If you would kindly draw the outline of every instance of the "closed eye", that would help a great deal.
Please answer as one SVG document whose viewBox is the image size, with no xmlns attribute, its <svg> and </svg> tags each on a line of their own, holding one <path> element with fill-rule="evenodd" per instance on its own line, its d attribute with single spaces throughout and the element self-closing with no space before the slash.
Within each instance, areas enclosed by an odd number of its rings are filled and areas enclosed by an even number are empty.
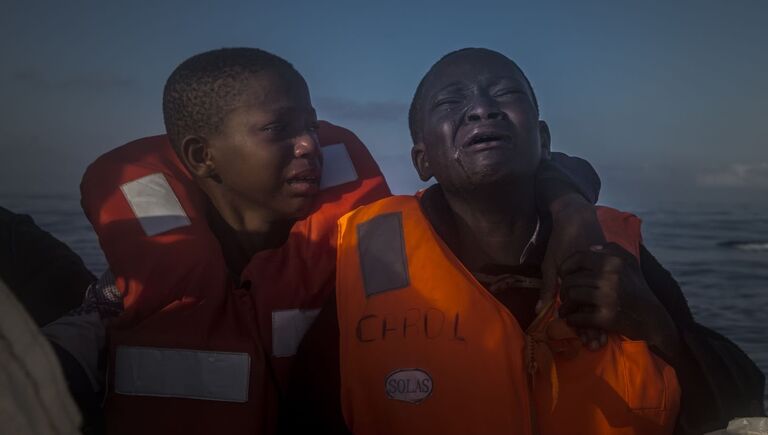
<svg viewBox="0 0 768 435">
<path fill-rule="evenodd" d="M 514 96 L 522 94 L 526 94 L 522 91 L 517 89 L 503 89 L 499 91 L 498 91 L 493 94 L 493 96 L 497 98 L 502 97 Z"/>
<path fill-rule="evenodd" d="M 266 132 L 281 132 L 285 130 L 286 126 L 283 124 L 270 124 L 261 128 L 260 130 Z"/>
<path fill-rule="evenodd" d="M 435 101 L 434 106 L 436 108 L 444 107 L 449 106 L 455 105 L 460 103 L 460 100 L 456 98 L 443 98 Z"/>
</svg>

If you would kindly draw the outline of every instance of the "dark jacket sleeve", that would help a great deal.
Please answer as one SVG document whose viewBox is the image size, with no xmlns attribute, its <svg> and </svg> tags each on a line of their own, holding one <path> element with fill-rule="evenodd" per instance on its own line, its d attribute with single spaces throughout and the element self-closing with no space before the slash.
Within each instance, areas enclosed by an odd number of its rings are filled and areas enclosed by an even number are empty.
<svg viewBox="0 0 768 435">
<path fill-rule="evenodd" d="M 344 421 L 341 406 L 340 383 L 339 330 L 335 294 L 323 309 L 305 336 L 295 356 L 291 382 L 285 402 L 281 408 L 279 433 L 288 435 L 301 433 L 346 435 L 350 433 Z"/>
<path fill-rule="evenodd" d="M 537 197 L 553 199 L 566 192 L 578 192 L 588 201 L 593 204 L 597 202 L 601 186 L 600 178 L 590 163 L 583 159 L 558 152 L 551 152 L 551 159 L 542 161 L 537 172 Z"/>
<path fill-rule="evenodd" d="M 675 434 L 699 434 L 724 428 L 732 418 L 764 415 L 762 402 L 765 379 L 763 374 L 749 357 L 731 341 L 718 333 L 695 322 L 680 286 L 672 276 L 653 256 L 645 247 L 641 246 L 641 265 L 644 277 L 658 299 L 666 308 L 675 323 L 680 335 L 682 350 L 682 358 L 674 364 L 682 390 L 681 407 Z"/>
<path fill-rule="evenodd" d="M 86 289 L 95 279 L 77 254 L 71 250 L 68 246 L 37 226 L 29 216 L 17 214 L 0 207 L 0 276 L 36 322 L 38 326 L 42 326 L 58 318 L 80 305 Z"/>
<path fill-rule="evenodd" d="M 102 404 L 104 395 L 102 391 L 94 391 L 91 382 L 81 364 L 64 348 L 53 341 L 49 341 L 59 361 L 62 371 L 67 382 L 70 393 L 78 406 L 83 418 L 83 425 L 81 430 L 84 435 L 96 435 L 105 433 L 105 427 L 104 414 L 102 410 Z"/>
</svg>

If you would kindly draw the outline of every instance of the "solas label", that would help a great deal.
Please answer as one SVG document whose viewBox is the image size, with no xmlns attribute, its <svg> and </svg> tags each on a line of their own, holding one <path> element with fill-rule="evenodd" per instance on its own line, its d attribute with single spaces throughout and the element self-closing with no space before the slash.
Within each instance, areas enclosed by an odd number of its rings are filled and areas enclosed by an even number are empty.
<svg viewBox="0 0 768 435">
<path fill-rule="evenodd" d="M 433 388 L 433 381 L 430 375 L 426 371 L 417 368 L 397 369 L 385 378 L 385 391 L 388 398 L 392 399 L 415 404 L 423 401 L 431 395 Z"/>
</svg>

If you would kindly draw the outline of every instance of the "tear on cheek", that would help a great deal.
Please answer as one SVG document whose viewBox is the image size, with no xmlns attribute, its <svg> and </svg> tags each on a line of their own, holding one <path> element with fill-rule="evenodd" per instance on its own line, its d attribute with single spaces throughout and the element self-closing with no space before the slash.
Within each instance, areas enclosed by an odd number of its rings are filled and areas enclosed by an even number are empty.
<svg viewBox="0 0 768 435">
<path fill-rule="evenodd" d="M 467 177 L 471 176 L 468 172 L 466 167 L 463 161 L 463 156 L 461 152 L 457 149 L 455 152 L 454 156 L 454 160 L 460 169 L 463 174 Z"/>
</svg>

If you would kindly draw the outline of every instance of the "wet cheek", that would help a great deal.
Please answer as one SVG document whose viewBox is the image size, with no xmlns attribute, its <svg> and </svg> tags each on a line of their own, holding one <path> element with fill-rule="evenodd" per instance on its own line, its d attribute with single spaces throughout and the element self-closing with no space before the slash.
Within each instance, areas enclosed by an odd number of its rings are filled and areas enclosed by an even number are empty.
<svg viewBox="0 0 768 435">
<path fill-rule="evenodd" d="M 441 121 L 439 132 L 439 146 L 446 151 L 453 156 L 459 147 L 456 143 L 456 136 L 459 125 L 459 121 L 452 119 L 451 119 Z"/>
</svg>

